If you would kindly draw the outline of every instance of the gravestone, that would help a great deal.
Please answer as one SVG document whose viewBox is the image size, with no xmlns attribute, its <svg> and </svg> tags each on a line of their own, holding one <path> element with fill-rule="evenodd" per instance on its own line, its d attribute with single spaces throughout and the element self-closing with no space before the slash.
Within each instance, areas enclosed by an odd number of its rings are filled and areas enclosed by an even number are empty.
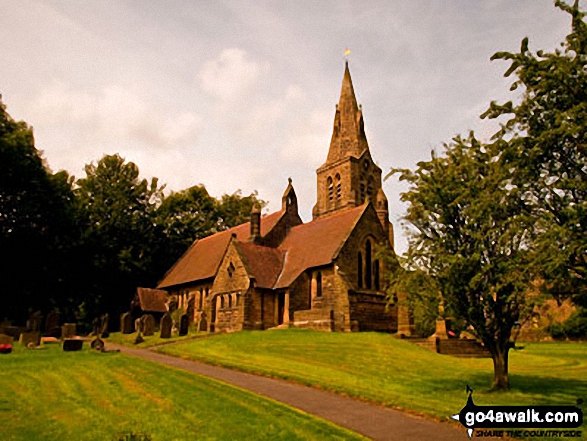
<svg viewBox="0 0 587 441">
<path fill-rule="evenodd" d="M 187 314 L 183 314 L 180 318 L 179 336 L 184 336 L 188 334 L 189 326 L 189 320 Z"/>
<path fill-rule="evenodd" d="M 207 326 L 206 313 L 204 312 L 202 312 L 199 322 L 198 332 L 206 332 L 207 330 Z"/>
<path fill-rule="evenodd" d="M 178 308 L 178 299 L 176 295 L 171 295 L 166 303 L 166 306 L 169 313 L 171 313 L 175 312 Z"/>
<path fill-rule="evenodd" d="M 67 339 L 72 337 L 76 335 L 76 324 L 74 323 L 67 323 L 62 326 L 61 338 L 63 339 Z"/>
<path fill-rule="evenodd" d="M 121 324 L 120 328 L 122 333 L 125 334 L 130 334 L 134 332 L 133 329 L 132 317 L 130 313 L 128 312 L 121 315 Z"/>
<path fill-rule="evenodd" d="M 0 334 L 0 345 L 12 345 L 14 340 L 13 337 L 10 336 L 5 334 Z"/>
<path fill-rule="evenodd" d="M 109 337 L 108 327 L 109 321 L 109 314 L 107 313 L 101 317 L 101 335 L 104 339 Z"/>
<path fill-rule="evenodd" d="M 143 325 L 142 318 L 136 318 L 134 322 L 134 326 L 135 332 L 141 333 L 143 329 Z"/>
<path fill-rule="evenodd" d="M 162 317 L 160 321 L 160 337 L 163 338 L 170 338 L 171 336 L 172 324 L 172 319 L 169 313 L 165 313 Z"/>
<path fill-rule="evenodd" d="M 36 312 L 30 314 L 28 319 L 26 323 L 27 330 L 31 332 L 40 332 L 41 328 L 42 319 L 42 315 L 40 311 L 36 311 Z"/>
<path fill-rule="evenodd" d="M 45 328 L 45 332 L 47 336 L 55 337 L 59 337 L 61 333 L 61 328 L 59 323 L 61 318 L 57 312 L 53 311 L 48 314 L 46 320 Z"/>
<path fill-rule="evenodd" d="M 66 351 L 79 351 L 82 349 L 83 345 L 83 340 L 79 339 L 65 339 L 63 342 L 63 350 Z"/>
<path fill-rule="evenodd" d="M 186 310 L 186 314 L 188 318 L 188 326 L 190 326 L 193 324 L 195 313 L 195 297 L 194 295 L 190 295 L 187 306 Z"/>
<path fill-rule="evenodd" d="M 40 343 L 40 332 L 25 332 L 20 334 L 19 339 L 19 343 L 23 346 L 28 347 L 26 348 L 34 347 L 38 346 Z"/>
<path fill-rule="evenodd" d="M 146 336 L 150 336 L 154 335 L 155 327 L 155 319 L 151 314 L 147 314 L 142 317 L 143 323 L 143 334 Z"/>
</svg>

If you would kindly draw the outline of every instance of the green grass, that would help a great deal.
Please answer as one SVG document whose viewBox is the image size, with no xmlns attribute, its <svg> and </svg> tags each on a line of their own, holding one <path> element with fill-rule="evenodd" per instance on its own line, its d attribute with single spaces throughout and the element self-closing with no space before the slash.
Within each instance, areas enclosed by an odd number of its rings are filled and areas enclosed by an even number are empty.
<svg viewBox="0 0 587 441">
<path fill-rule="evenodd" d="M 461 409 L 466 403 L 466 384 L 474 389 L 474 402 L 479 405 L 556 405 L 575 405 L 577 398 L 587 399 L 587 343 L 550 343 L 528 344 L 525 349 L 510 351 L 510 391 L 492 391 L 493 367 L 491 359 L 464 359 L 440 355 L 385 334 L 371 333 L 324 333 L 299 330 L 279 330 L 281 331 L 242 332 L 162 347 L 157 349 L 163 353 L 295 381 L 394 407 L 413 411 L 444 420 Z"/>
<path fill-rule="evenodd" d="M 59 345 L 53 345 L 44 350 L 29 350 L 17 347 L 12 354 L 0 355 L 0 440 L 110 440 L 131 439 L 130 434 L 143 435 L 149 438 L 133 438 L 153 441 L 194 439 L 203 440 L 267 439 L 278 440 L 364 439 L 356 434 L 276 402 L 213 380 L 118 353 L 98 353 L 87 348 L 80 352 L 63 352 Z"/>
<path fill-rule="evenodd" d="M 211 335 L 206 333 L 199 333 L 191 331 L 185 336 L 178 336 L 178 334 L 174 333 L 171 338 L 166 339 L 158 337 L 161 333 L 157 332 L 152 336 L 143 336 L 144 342 L 135 345 L 134 342 L 137 336 L 137 332 L 130 334 L 123 334 L 119 332 L 110 334 L 108 338 L 104 339 L 107 343 L 110 342 L 126 346 L 140 348 L 148 348 L 159 345 L 174 343 L 179 341 L 190 340 L 198 338 L 205 338 Z"/>
</svg>

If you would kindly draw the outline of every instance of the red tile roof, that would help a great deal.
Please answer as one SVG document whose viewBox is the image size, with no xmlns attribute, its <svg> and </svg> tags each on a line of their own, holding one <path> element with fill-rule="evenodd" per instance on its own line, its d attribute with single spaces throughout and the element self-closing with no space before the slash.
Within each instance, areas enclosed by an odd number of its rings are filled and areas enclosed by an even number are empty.
<svg viewBox="0 0 587 441">
<path fill-rule="evenodd" d="M 236 234 L 237 240 L 246 241 L 250 234 L 250 221 L 232 228 L 195 241 L 184 254 L 165 275 L 158 285 L 157 288 L 168 288 L 173 286 L 214 277 L 230 241 L 232 235 Z M 283 210 L 261 217 L 261 235 L 264 236 L 275 226 L 284 213 Z"/>
<path fill-rule="evenodd" d="M 230 242 L 232 234 L 236 235 L 236 246 L 250 276 L 254 278 L 258 287 L 275 289 L 288 287 L 306 269 L 329 264 L 335 258 L 366 209 L 366 204 L 327 217 L 293 227 L 278 248 L 271 248 L 248 242 L 250 231 L 250 222 L 196 241 L 170 270 L 159 284 L 158 289 L 214 277 Z M 261 235 L 265 236 L 277 223 L 284 212 L 276 212 L 261 219 Z"/>
<path fill-rule="evenodd" d="M 366 205 L 354 208 L 292 228 L 284 241 L 280 245 L 279 249 L 285 252 L 285 257 L 283 269 L 274 286 L 275 289 L 288 287 L 306 269 L 329 264 L 337 255 L 364 212 Z"/>
<path fill-rule="evenodd" d="M 162 290 L 156 289 L 142 288 L 138 287 L 137 290 L 137 294 L 140 308 L 145 312 L 166 312 L 167 310 L 165 304 L 169 296 L 167 292 Z"/>
<path fill-rule="evenodd" d="M 235 245 L 249 275 L 255 279 L 255 285 L 260 288 L 265 288 L 272 289 L 275 283 L 282 270 L 284 257 L 284 252 L 278 249 L 262 246 L 248 242 L 240 242 L 236 241 Z"/>
</svg>

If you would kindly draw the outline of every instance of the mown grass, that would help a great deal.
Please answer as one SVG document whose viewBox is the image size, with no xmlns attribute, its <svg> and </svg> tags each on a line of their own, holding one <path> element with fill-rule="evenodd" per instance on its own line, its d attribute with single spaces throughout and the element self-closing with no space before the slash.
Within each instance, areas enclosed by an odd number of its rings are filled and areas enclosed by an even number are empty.
<svg viewBox="0 0 587 441">
<path fill-rule="evenodd" d="M 191 331 L 185 336 L 179 336 L 175 333 L 169 338 L 159 338 L 160 333 L 156 332 L 153 336 L 143 336 L 144 342 L 135 345 L 134 342 L 137 336 L 137 332 L 130 334 L 123 334 L 119 332 L 109 334 L 109 338 L 103 339 L 107 342 L 110 342 L 126 346 L 140 348 L 148 348 L 159 345 L 174 343 L 179 341 L 190 340 L 198 338 L 205 338 L 213 334 L 202 333 Z"/>
<path fill-rule="evenodd" d="M 201 440 L 270 439 L 283 440 L 364 439 L 356 434 L 276 402 L 213 380 L 118 353 L 98 353 L 87 348 L 80 352 L 63 352 L 57 344 L 44 350 L 29 350 L 17 347 L 12 354 L 0 355 L 0 440 L 107 440 L 138 439 L 155 441 L 196 439 Z"/>
<path fill-rule="evenodd" d="M 491 359 L 464 359 L 437 354 L 386 334 L 370 333 L 324 333 L 299 330 L 282 330 L 258 332 L 241 332 L 162 347 L 157 350 L 169 354 L 271 376 L 288 379 L 386 405 L 418 412 L 443 420 L 456 413 L 465 405 L 467 383 L 474 389 L 474 402 L 479 405 L 575 405 L 577 398 L 587 398 L 587 343 L 549 343 L 527 344 L 523 350 L 510 351 L 510 390 L 504 392 L 492 391 L 493 367 Z"/>
</svg>

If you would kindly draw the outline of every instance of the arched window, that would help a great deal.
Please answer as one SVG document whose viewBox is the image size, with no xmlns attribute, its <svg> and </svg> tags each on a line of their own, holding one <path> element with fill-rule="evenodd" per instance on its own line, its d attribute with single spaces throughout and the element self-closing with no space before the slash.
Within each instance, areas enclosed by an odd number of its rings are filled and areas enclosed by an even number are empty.
<svg viewBox="0 0 587 441">
<path fill-rule="evenodd" d="M 334 188 L 333 181 L 331 177 L 328 177 L 327 181 L 328 193 L 329 202 L 331 203 L 333 202 L 334 194 Z"/>
<path fill-rule="evenodd" d="M 220 296 L 220 309 L 224 309 L 225 307 L 225 303 L 224 296 Z"/>
<path fill-rule="evenodd" d="M 380 276 L 379 272 L 380 268 L 379 260 L 375 260 L 373 264 L 373 274 L 374 284 L 375 290 L 379 291 L 380 289 Z"/>
<path fill-rule="evenodd" d="M 362 289 L 363 283 L 363 266 L 362 253 L 358 251 L 357 260 L 357 267 L 358 287 Z"/>
<path fill-rule="evenodd" d="M 342 193 L 341 184 L 341 179 L 340 174 L 337 173 L 335 177 L 336 187 L 336 200 L 339 201 L 341 200 Z"/>
<path fill-rule="evenodd" d="M 317 275 L 316 279 L 317 291 L 317 297 L 321 297 L 322 295 L 322 276 L 321 272 L 318 272 Z"/>
<path fill-rule="evenodd" d="M 227 270 L 229 277 L 232 277 L 234 273 L 235 269 L 235 268 L 232 262 L 230 262 L 230 264 Z"/>
<path fill-rule="evenodd" d="M 372 289 L 372 269 L 371 244 L 370 240 L 366 240 L 365 251 L 365 284 L 367 289 Z"/>
<path fill-rule="evenodd" d="M 228 308 L 232 308 L 232 294 L 229 294 L 228 297 Z"/>
</svg>

